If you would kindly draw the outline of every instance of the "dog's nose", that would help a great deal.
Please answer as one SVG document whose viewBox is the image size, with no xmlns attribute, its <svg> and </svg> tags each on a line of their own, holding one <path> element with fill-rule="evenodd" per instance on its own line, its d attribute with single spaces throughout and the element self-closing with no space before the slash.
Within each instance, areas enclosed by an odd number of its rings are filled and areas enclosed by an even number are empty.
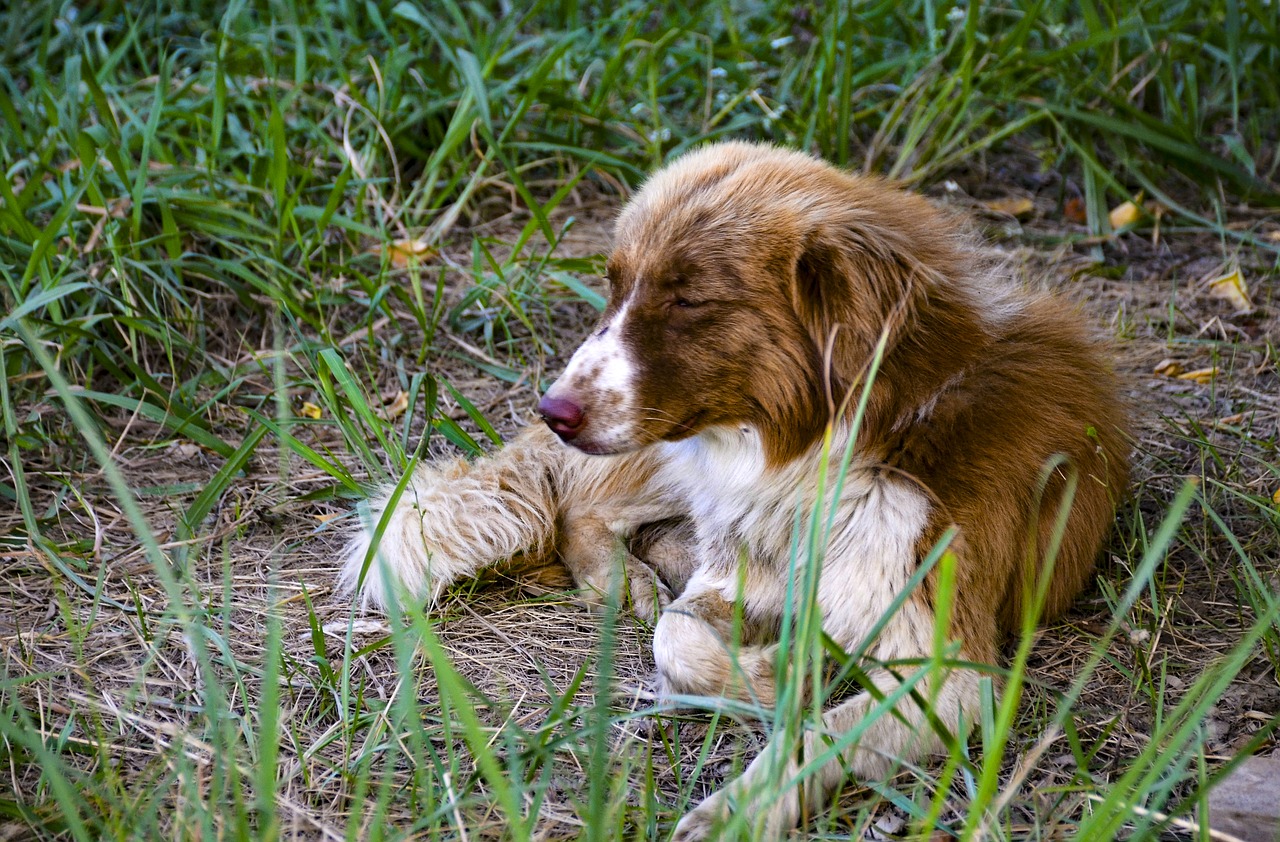
<svg viewBox="0 0 1280 842">
<path fill-rule="evenodd" d="M 585 413 L 581 407 L 569 400 L 544 396 L 538 405 L 538 412 L 550 428 L 564 441 L 570 441 L 581 431 L 585 423 Z"/>
</svg>

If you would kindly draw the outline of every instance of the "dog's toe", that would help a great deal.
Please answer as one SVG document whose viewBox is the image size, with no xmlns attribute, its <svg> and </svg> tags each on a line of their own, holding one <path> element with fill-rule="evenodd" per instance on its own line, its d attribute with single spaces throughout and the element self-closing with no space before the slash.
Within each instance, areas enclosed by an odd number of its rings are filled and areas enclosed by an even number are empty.
<svg viewBox="0 0 1280 842">
<path fill-rule="evenodd" d="M 616 591 L 617 576 L 621 572 L 624 590 L 621 595 L 626 608 L 642 621 L 651 624 L 655 623 L 661 610 L 671 603 L 674 598 L 670 590 L 647 564 L 631 555 L 624 559 L 620 572 L 617 568 L 576 574 L 581 589 L 578 598 L 592 609 L 603 609 L 609 594 Z"/>
<path fill-rule="evenodd" d="M 682 819 L 673 833 L 672 842 L 700 842 L 711 838 L 712 823 L 704 817 L 691 814 Z"/>
<path fill-rule="evenodd" d="M 728 816 L 727 804 L 722 793 L 716 793 L 709 797 L 681 819 L 677 825 L 672 837 L 672 842 L 698 842 L 719 837 L 718 831 L 723 825 Z"/>
<path fill-rule="evenodd" d="M 627 577 L 630 605 L 633 612 L 639 619 L 650 624 L 656 623 L 659 613 L 675 599 L 671 592 L 652 570 L 642 562 L 632 559 L 627 562 Z"/>
</svg>

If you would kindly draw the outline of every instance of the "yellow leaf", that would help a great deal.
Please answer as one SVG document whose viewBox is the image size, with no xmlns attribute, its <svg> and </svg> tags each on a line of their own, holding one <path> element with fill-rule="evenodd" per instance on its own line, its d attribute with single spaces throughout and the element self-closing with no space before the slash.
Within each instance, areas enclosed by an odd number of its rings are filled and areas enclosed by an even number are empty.
<svg viewBox="0 0 1280 842">
<path fill-rule="evenodd" d="M 316 514 L 312 515 L 314 519 L 321 523 L 327 523 L 342 515 L 342 512 L 333 512 L 335 513 Z"/>
<path fill-rule="evenodd" d="M 1209 367 L 1195 370 L 1176 375 L 1177 379 L 1188 380 L 1204 385 L 1211 383 L 1218 373 L 1217 367 Z"/>
<path fill-rule="evenodd" d="M 1272 496 L 1273 501 L 1277 507 L 1280 507 L 1280 488 L 1278 488 Z"/>
<path fill-rule="evenodd" d="M 1236 312 L 1241 313 L 1253 311 L 1254 306 L 1250 299 L 1247 284 L 1238 266 L 1232 272 L 1209 281 L 1209 290 L 1212 295 L 1228 302 L 1234 307 Z"/>
<path fill-rule="evenodd" d="M 1153 368 L 1153 374 L 1159 376 L 1176 377 L 1182 374 L 1184 370 L 1183 366 L 1175 360 L 1169 359 L 1164 359 Z"/>
<path fill-rule="evenodd" d="M 996 213 L 1005 214 L 1018 218 L 1030 215 L 1034 209 L 1034 204 L 1031 199 L 1024 197 L 1005 197 L 1005 198 L 989 201 L 984 203 L 987 208 Z"/>
<path fill-rule="evenodd" d="M 398 239 L 384 247 L 395 267 L 404 268 L 412 263 L 423 262 L 435 256 L 439 251 L 422 239 Z"/>
<path fill-rule="evenodd" d="M 384 420 L 391 420 L 399 416 L 404 413 L 408 406 L 408 398 L 407 393 L 403 391 L 399 391 L 396 396 L 379 410 L 379 416 Z"/>
<path fill-rule="evenodd" d="M 316 405 L 310 402 L 303 402 L 300 412 L 301 416 L 315 420 L 321 419 L 322 414 L 321 409 Z"/>
<path fill-rule="evenodd" d="M 1110 225 L 1114 231 L 1135 224 L 1142 218 L 1143 212 L 1141 207 L 1142 193 L 1135 200 L 1124 202 L 1111 210 L 1109 214 Z"/>
</svg>

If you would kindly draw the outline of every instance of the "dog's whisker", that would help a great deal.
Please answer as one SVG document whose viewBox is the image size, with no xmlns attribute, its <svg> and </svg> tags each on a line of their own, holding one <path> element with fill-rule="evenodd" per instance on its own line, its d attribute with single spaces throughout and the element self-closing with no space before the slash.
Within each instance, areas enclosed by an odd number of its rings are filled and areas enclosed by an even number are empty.
<svg viewBox="0 0 1280 842">
<path fill-rule="evenodd" d="M 672 413 L 659 408 L 647 407 L 639 407 L 636 411 L 640 413 L 645 413 L 648 420 L 676 420 L 676 416 Z"/>
</svg>

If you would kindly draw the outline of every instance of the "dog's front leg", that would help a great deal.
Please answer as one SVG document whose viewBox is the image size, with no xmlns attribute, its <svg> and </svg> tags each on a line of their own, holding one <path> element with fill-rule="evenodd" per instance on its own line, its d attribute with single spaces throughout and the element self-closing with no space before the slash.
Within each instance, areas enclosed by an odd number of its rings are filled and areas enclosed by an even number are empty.
<svg viewBox="0 0 1280 842">
<path fill-rule="evenodd" d="M 348 593 L 360 587 L 363 603 L 385 610 L 391 601 L 405 598 L 404 608 L 423 601 L 433 604 L 450 584 L 522 555 L 539 556 L 549 549 L 555 532 L 558 506 L 555 477 L 563 473 L 567 450 L 542 426 L 528 428 L 501 450 L 472 462 L 459 459 L 444 463 L 420 465 L 405 481 L 398 497 L 388 487 L 370 501 L 368 518 L 349 546 L 340 575 L 340 589 Z"/>
</svg>

